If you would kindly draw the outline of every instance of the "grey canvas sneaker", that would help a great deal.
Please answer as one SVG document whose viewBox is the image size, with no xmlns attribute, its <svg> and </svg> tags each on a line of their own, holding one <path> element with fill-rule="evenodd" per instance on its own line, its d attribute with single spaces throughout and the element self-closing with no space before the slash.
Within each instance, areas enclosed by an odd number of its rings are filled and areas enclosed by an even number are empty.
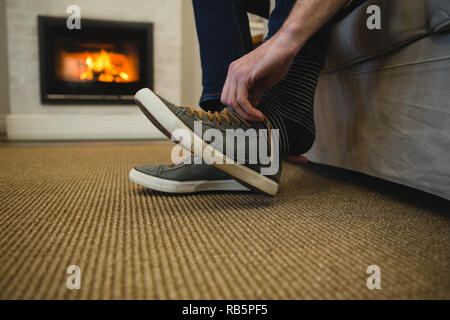
<svg viewBox="0 0 450 320">
<path fill-rule="evenodd" d="M 146 165 L 137 167 L 131 170 L 129 176 L 130 180 L 137 184 L 150 189 L 170 193 L 190 193 L 208 191 L 248 191 L 250 190 L 222 171 L 211 165 L 189 163 L 191 164 L 172 164 L 166 164 Z"/>
<path fill-rule="evenodd" d="M 277 152 L 274 152 L 274 144 L 271 138 L 270 124 L 267 118 L 264 122 L 247 122 L 229 108 L 220 113 L 214 113 L 197 110 L 190 107 L 181 107 L 175 105 L 154 93 L 149 88 L 139 90 L 135 96 L 135 101 L 146 116 L 162 133 L 196 156 L 203 159 L 207 164 L 211 164 L 234 178 L 247 187 L 272 195 L 277 194 L 281 170 Z M 250 140 L 260 146 L 265 144 L 270 154 L 269 163 L 263 163 L 258 160 L 250 162 L 252 147 Z M 224 135 L 223 142 L 219 147 L 204 138 L 204 134 L 210 129 L 214 129 Z M 237 138 L 247 142 L 243 145 L 238 143 L 228 144 L 226 136 L 229 131 L 235 132 Z M 181 129 L 189 135 L 189 139 L 183 139 L 177 140 L 174 133 Z M 273 163 L 274 156 L 276 156 L 277 168 L 274 172 L 268 169 L 265 174 L 261 173 Z M 253 141 L 248 137 L 257 138 Z"/>
</svg>

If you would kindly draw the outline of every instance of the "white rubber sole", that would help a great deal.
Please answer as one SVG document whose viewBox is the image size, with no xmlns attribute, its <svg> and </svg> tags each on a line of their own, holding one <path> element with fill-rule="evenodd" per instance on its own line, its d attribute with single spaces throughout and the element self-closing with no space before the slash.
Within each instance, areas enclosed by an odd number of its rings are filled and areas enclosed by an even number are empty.
<svg viewBox="0 0 450 320">
<path fill-rule="evenodd" d="M 214 166 L 227 173 L 238 180 L 251 187 L 271 195 L 275 195 L 278 190 L 278 183 L 243 165 L 235 162 L 216 150 L 210 145 L 204 141 L 199 137 L 187 126 L 147 87 L 138 91 L 135 96 L 135 101 L 146 116 L 158 129 L 170 139 L 174 131 L 181 128 L 185 129 L 191 136 L 191 145 L 186 145 L 182 142 L 179 144 L 184 148 L 195 153 L 194 145 L 201 145 L 204 152 L 195 155 L 202 158 L 209 163 L 214 163 L 217 156 L 222 158 L 222 164 L 214 164 Z M 215 153 L 215 157 L 211 156 Z"/>
<path fill-rule="evenodd" d="M 209 191 L 249 191 L 249 189 L 240 184 L 236 181 L 232 179 L 222 180 L 210 180 L 188 181 L 177 181 L 169 180 L 147 175 L 134 169 L 132 169 L 129 174 L 129 179 L 133 182 L 143 187 L 158 191 L 169 193 L 191 193 Z"/>
</svg>

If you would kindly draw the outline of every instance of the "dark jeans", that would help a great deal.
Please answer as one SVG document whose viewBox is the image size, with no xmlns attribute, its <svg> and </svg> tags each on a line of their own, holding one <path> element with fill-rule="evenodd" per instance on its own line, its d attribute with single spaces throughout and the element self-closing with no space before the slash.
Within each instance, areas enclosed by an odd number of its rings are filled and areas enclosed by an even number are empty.
<svg viewBox="0 0 450 320">
<path fill-rule="evenodd" d="M 207 109 L 215 109 L 214 105 L 219 104 L 222 88 L 226 79 L 229 64 L 251 51 L 253 47 L 247 13 L 253 13 L 269 20 L 269 30 L 267 39 L 274 35 L 280 28 L 288 16 L 296 0 L 277 0 L 275 8 L 270 15 L 270 0 L 193 0 L 194 9 L 197 31 L 200 47 L 201 62 L 203 74 L 202 80 L 203 90 L 199 105 Z M 315 34 L 309 39 L 307 46 L 313 49 L 319 55 L 325 57 L 329 34 L 330 26 L 364 1 L 353 1 L 351 6 L 343 9 Z"/>
</svg>

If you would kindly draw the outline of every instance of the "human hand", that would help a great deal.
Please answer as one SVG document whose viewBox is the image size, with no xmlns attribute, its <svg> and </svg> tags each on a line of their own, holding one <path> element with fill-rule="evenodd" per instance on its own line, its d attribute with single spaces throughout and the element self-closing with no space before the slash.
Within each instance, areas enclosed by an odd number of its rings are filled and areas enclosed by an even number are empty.
<svg viewBox="0 0 450 320">
<path fill-rule="evenodd" d="M 274 86 L 284 78 L 288 71 L 299 48 L 287 33 L 279 32 L 273 37 L 251 52 L 230 64 L 226 81 L 222 92 L 221 101 L 223 104 L 232 108 L 241 116 L 246 120 L 257 121 L 264 121 L 263 114 L 255 107 L 259 105 L 259 96 L 266 90 Z"/>
</svg>

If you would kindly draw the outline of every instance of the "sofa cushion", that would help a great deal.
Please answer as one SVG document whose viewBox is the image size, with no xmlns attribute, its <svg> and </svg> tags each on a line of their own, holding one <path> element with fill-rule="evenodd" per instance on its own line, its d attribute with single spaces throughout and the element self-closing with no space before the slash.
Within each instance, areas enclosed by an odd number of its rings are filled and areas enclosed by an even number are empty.
<svg viewBox="0 0 450 320">
<path fill-rule="evenodd" d="M 427 3 L 427 13 L 429 18 L 429 22 L 431 30 L 435 32 L 440 32 L 450 30 L 450 1 L 446 0 L 429 0 Z"/>
<path fill-rule="evenodd" d="M 450 0 L 370 0 L 357 8 L 332 28 L 328 54 L 324 72 L 328 72 L 343 68 L 353 64 L 373 58 L 433 33 L 443 31 L 450 27 L 449 13 L 450 9 Z M 381 29 L 369 30 L 366 25 L 369 15 L 366 9 L 371 5 L 378 5 L 381 10 Z"/>
<path fill-rule="evenodd" d="M 316 140 L 312 148 L 305 156 L 311 161 L 361 172 L 432 193 L 450 200 L 450 117 L 448 81 L 450 74 L 450 33 L 440 33 L 425 37 L 410 44 L 401 50 L 391 52 L 339 71 L 322 74 L 319 80 L 315 101 Z"/>
</svg>

